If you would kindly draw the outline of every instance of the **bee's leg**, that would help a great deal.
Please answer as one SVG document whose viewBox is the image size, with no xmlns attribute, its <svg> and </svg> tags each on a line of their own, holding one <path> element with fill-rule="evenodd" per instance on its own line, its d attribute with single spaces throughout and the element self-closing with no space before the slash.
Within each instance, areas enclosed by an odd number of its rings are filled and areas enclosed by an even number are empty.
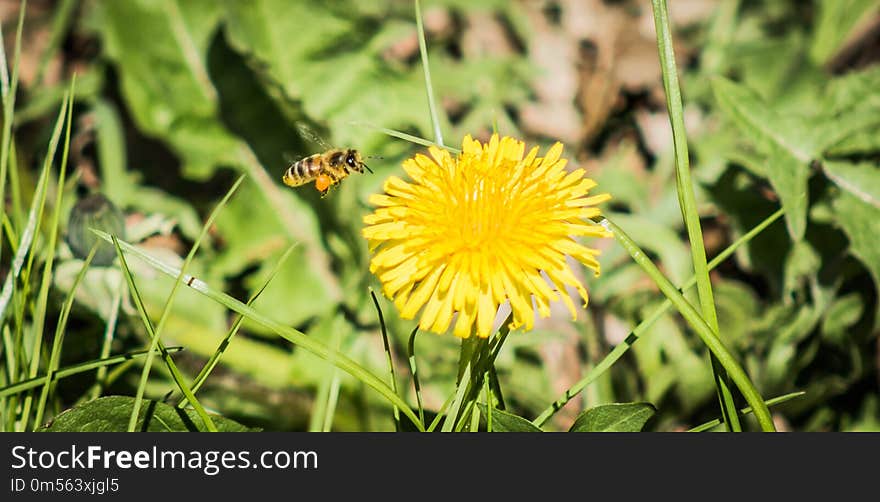
<svg viewBox="0 0 880 502">
<path fill-rule="evenodd" d="M 334 189 L 338 187 L 339 183 L 339 179 L 336 175 L 332 173 L 328 175 L 330 180 L 330 184 L 328 187 L 326 192 L 322 194 L 322 197 L 326 195 L 329 191 Z"/>
</svg>

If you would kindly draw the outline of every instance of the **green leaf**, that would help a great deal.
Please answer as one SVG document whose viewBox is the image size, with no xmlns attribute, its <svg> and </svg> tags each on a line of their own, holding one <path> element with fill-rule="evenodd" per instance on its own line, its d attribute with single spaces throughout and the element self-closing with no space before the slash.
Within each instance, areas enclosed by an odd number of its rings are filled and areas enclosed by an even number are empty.
<svg viewBox="0 0 880 502">
<path fill-rule="evenodd" d="M 134 401 L 134 398 L 126 396 L 110 396 L 97 399 L 64 411 L 39 430 L 47 432 L 126 432 Z M 176 432 L 199 431 L 203 432 L 201 420 L 192 409 L 179 410 L 161 401 L 144 401 L 138 417 L 136 430 L 151 432 Z M 212 419 L 220 432 L 238 432 L 259 431 L 260 429 L 249 428 L 230 419 L 217 415 L 212 415 Z"/>
<path fill-rule="evenodd" d="M 585 411 L 579 415 L 568 432 L 640 432 L 646 423 L 656 412 L 656 408 L 650 403 L 640 402 L 642 403 L 615 403 L 596 406 Z"/>
<path fill-rule="evenodd" d="M 816 145 L 816 151 L 839 151 L 844 147 L 851 149 L 855 146 L 863 146 L 871 141 L 865 141 L 864 134 L 874 132 L 880 124 L 880 68 L 873 67 L 863 71 L 853 72 L 831 80 L 826 87 L 823 99 L 814 105 L 816 109 L 821 110 L 820 116 L 811 121 L 814 125 L 813 137 Z"/>
<path fill-rule="evenodd" d="M 720 108 L 736 125 L 760 147 L 769 150 L 774 147 L 784 150 L 800 162 L 808 163 L 813 157 L 812 145 L 806 142 L 807 136 L 805 127 L 800 117 L 787 117 L 779 114 L 755 92 L 749 88 L 721 77 L 715 77 L 712 81 L 712 88 Z"/>
<path fill-rule="evenodd" d="M 830 340 L 841 344 L 845 343 L 847 338 L 846 330 L 860 319 L 864 310 L 864 306 L 863 301 L 860 295 L 856 293 L 851 293 L 835 300 L 828 309 L 822 324 L 822 332 L 824 337 Z"/>
<path fill-rule="evenodd" d="M 134 121 L 146 134 L 164 139 L 172 146 L 183 162 L 184 173 L 197 178 L 206 178 L 219 163 L 234 165 L 234 152 L 237 142 L 217 119 L 217 94 L 209 78 L 205 63 L 208 46 L 221 19 L 221 5 L 210 0 L 180 2 L 176 0 L 95 2 L 90 22 L 99 33 L 107 54 L 118 67 L 122 91 Z"/>
<path fill-rule="evenodd" d="M 847 192 L 842 192 L 833 202 L 833 206 L 838 216 L 837 222 L 850 241 L 850 250 L 866 267 L 870 272 L 880 291 L 880 246 L 877 246 L 877 237 L 880 233 L 880 209 Z"/>
<path fill-rule="evenodd" d="M 777 114 L 752 91 L 745 87 L 719 77 L 713 80 L 712 84 L 719 106 L 755 144 L 769 154 L 766 166 L 766 175 L 779 196 L 784 209 L 789 233 L 794 240 L 801 240 L 805 232 L 808 201 L 807 186 L 809 175 L 808 165 L 813 157 L 813 146 L 805 143 L 805 138 L 810 137 L 809 131 L 805 130 L 801 121 L 791 117 L 783 118 Z"/>
<path fill-rule="evenodd" d="M 852 31 L 856 28 L 860 21 L 872 15 L 880 5 L 880 0 L 823 0 L 816 2 L 818 12 L 815 30 L 810 49 L 810 57 L 815 64 L 824 64 L 840 49 Z"/>
<path fill-rule="evenodd" d="M 824 173 L 837 185 L 865 203 L 880 209 L 880 169 L 876 164 L 868 163 L 853 164 L 845 162 L 838 162 L 828 161 L 823 164 Z"/>
<path fill-rule="evenodd" d="M 502 410 L 491 408 L 492 418 L 492 428 L 493 432 L 543 432 L 541 429 L 532 424 L 529 420 Z M 489 411 L 488 407 L 482 403 L 476 403 L 482 415 L 481 419 L 481 423 L 485 424 Z"/>
</svg>

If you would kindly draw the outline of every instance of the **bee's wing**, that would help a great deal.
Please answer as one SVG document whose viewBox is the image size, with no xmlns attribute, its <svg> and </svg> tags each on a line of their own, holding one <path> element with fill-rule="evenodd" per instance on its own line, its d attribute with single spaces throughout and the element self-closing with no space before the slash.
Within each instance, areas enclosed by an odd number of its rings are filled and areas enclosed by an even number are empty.
<svg viewBox="0 0 880 502">
<path fill-rule="evenodd" d="M 293 164 L 304 157 L 301 155 L 296 155 L 292 153 L 287 151 L 282 151 L 282 157 L 284 161 L 288 166 Z"/>
<path fill-rule="evenodd" d="M 329 150 L 333 148 L 319 135 L 310 127 L 302 123 L 297 123 L 296 126 L 299 133 L 303 138 L 316 144 L 320 146 L 324 151 Z"/>
</svg>

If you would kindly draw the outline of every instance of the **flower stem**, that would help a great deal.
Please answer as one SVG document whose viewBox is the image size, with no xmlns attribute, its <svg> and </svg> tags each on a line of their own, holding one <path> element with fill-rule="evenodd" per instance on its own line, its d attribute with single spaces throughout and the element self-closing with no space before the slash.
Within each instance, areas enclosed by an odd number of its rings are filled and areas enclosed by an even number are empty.
<svg viewBox="0 0 880 502">
<path fill-rule="evenodd" d="M 673 137 L 677 188 L 680 206 L 690 242 L 700 305 L 703 317 L 714 335 L 719 333 L 719 329 L 703 240 L 693 186 L 690 175 L 688 147 L 683 115 L 683 107 L 678 79 L 666 0 L 652 0 L 653 9 L 662 74 Z M 711 357 L 712 365 L 724 422 L 731 431 L 742 431 L 738 414 L 730 388 L 729 379 L 715 357 Z"/>
<path fill-rule="evenodd" d="M 604 219 L 599 223 L 607 229 L 612 231 L 616 240 L 626 249 L 636 263 L 640 265 L 691 326 L 716 358 L 727 374 L 743 395 L 754 411 L 757 420 L 762 430 L 767 431 L 775 431 L 775 427 L 766 404 L 745 372 L 724 345 L 720 339 L 692 305 L 660 271 L 655 265 L 623 230 L 608 219 Z"/>
</svg>

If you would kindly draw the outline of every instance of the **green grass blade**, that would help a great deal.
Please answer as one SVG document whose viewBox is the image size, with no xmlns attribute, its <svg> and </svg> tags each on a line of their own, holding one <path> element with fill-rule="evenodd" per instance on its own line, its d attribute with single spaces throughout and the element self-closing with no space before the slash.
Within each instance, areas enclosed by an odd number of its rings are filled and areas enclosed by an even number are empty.
<svg viewBox="0 0 880 502">
<path fill-rule="evenodd" d="M 32 258 L 35 253 L 31 248 L 37 231 L 38 224 L 41 220 L 46 198 L 50 167 L 56 153 L 67 110 L 67 100 L 72 98 L 67 95 L 59 113 L 49 144 L 46 157 L 37 184 L 37 188 L 31 204 L 26 225 L 13 258 L 11 270 L 6 276 L 6 280 L 0 293 L 0 327 L 4 324 L 8 307 L 17 281 L 28 256 Z M 31 354 L 31 360 L 26 364 L 28 368 L 27 377 L 32 378 L 36 376 L 39 367 L 42 348 L 42 329 L 43 317 L 37 316 L 33 326 L 34 333 L 33 346 L 29 352 L 24 350 L 19 344 L 23 333 L 19 332 L 15 344 L 17 351 L 23 355 L 27 353 Z M 22 291 L 17 296 L 20 303 L 16 309 L 17 326 L 19 330 L 23 325 L 23 318 L 27 291 Z M 22 409 L 22 430 L 26 430 L 26 423 L 30 414 L 33 396 L 29 395 L 25 397 Z"/>
<path fill-rule="evenodd" d="M 237 334 L 244 320 L 244 316 L 239 314 L 236 318 L 231 328 L 226 335 L 221 341 L 217 349 L 211 356 L 194 379 L 191 385 L 194 394 L 199 390 L 218 363 L 223 354 L 231 343 L 231 339 Z M 300 245 L 297 243 L 288 247 L 282 255 L 262 285 L 251 297 L 247 302 L 247 306 L 251 306 L 267 287 L 272 280 L 277 274 L 292 252 Z M 183 408 L 188 400 L 184 397 L 175 405 L 179 408 Z"/>
<path fill-rule="evenodd" d="M 435 100 L 427 53 L 426 40 L 419 0 L 415 0 L 414 2 L 421 59 L 429 108 L 432 124 L 434 131 L 435 142 L 440 145 L 444 145 L 438 110 Z"/>
<path fill-rule="evenodd" d="M 75 299 L 75 295 L 79 285 L 84 278 L 94 257 L 100 243 L 96 241 L 92 246 L 77 275 L 62 307 L 54 335 L 47 372 L 47 378 L 38 402 L 34 422 L 34 431 L 41 425 L 48 397 L 53 385 L 53 373 L 57 370 L 60 363 L 61 351 L 65 336 L 68 317 Z M 38 332 L 35 336 L 41 336 Z"/>
<path fill-rule="evenodd" d="M 430 140 L 392 129 L 377 126 L 368 123 L 356 121 L 351 121 L 350 125 L 365 127 L 379 131 L 389 136 L 404 140 L 413 143 L 428 147 L 433 146 L 451 151 L 455 153 L 460 153 L 460 150 L 455 148 L 443 145 Z"/>
<path fill-rule="evenodd" d="M 384 318 L 382 311 L 375 293 L 371 289 L 370 294 L 376 309 L 379 321 L 380 327 L 386 359 L 388 364 L 391 384 L 393 390 L 397 395 L 398 389 L 396 377 L 390 345 Z M 396 431 L 400 431 L 400 410 L 394 405 L 393 412 Z"/>
<path fill-rule="evenodd" d="M 649 315 L 619 344 L 583 378 L 564 392 L 562 396 L 553 402 L 531 422 L 539 428 L 545 424 L 548 419 L 606 371 L 621 357 L 625 354 L 644 332 L 665 314 L 672 306 L 672 302 L 668 298 Z M 734 242 L 714 258 L 708 265 L 710 270 L 714 269 L 728 258 L 740 247 L 752 239 L 784 215 L 784 210 L 779 209 Z M 693 275 L 679 289 L 683 292 L 696 285 L 696 279 Z"/>
<path fill-rule="evenodd" d="M 162 347 L 161 340 L 162 329 L 171 312 L 173 303 L 187 269 L 205 236 L 219 213 L 244 180 L 245 176 L 241 175 L 217 205 L 209 216 L 202 228 L 200 233 L 189 252 L 176 278 L 154 331 L 148 318 L 145 318 L 145 326 L 151 333 L 151 352 L 156 347 Z M 163 351 L 164 359 L 177 385 L 202 419 L 207 429 L 212 432 L 216 432 L 216 427 L 211 419 L 184 381 L 172 358 Z M 152 364 L 152 356 L 148 356 L 141 374 L 141 379 L 133 406 L 129 424 L 129 431 L 133 431 L 140 411 L 144 390 Z M 112 238 L 128 281 L 132 294 L 136 295 L 136 288 L 126 264 L 117 240 L 114 235 Z"/>
<path fill-rule="evenodd" d="M 244 181 L 246 175 L 241 175 L 214 208 L 203 226 L 200 233 L 186 257 L 164 306 L 158 322 L 155 327 L 155 335 L 157 344 L 161 339 L 162 331 L 167 320 L 170 315 L 174 301 L 178 292 L 187 268 L 192 261 L 201 244 L 219 213 Z M 145 384 L 149 369 L 150 358 L 147 358 L 142 377 L 142 383 Z M 136 402 L 132 412 L 132 420 L 131 427 L 136 422 L 139 410 Z M 191 392 L 187 392 L 185 383 L 180 388 L 189 399 Z M 205 412 L 204 419 L 211 420 Z M 175 371 L 170 366 L 170 370 Z M 191 402 L 195 407 L 197 405 Z"/>
<path fill-rule="evenodd" d="M 340 381 L 338 372 L 339 370 L 333 363 L 332 359 L 327 361 L 327 372 L 321 380 L 316 393 L 315 402 L 311 416 L 308 431 L 312 432 L 325 431 L 329 431 L 332 427 L 334 416 Z M 338 329 L 331 329 L 331 337 L 329 342 L 335 350 L 339 350 L 342 343 L 342 330 Z"/>
<path fill-rule="evenodd" d="M 429 432 L 433 432 L 440 423 L 449 407 L 455 398 L 456 394 L 452 393 L 441 406 L 431 423 L 426 430 Z"/>
<path fill-rule="evenodd" d="M 680 207 L 688 234 L 702 315 L 714 334 L 720 335 L 712 288 L 709 276 L 705 249 L 693 185 L 690 174 L 689 156 L 682 100 L 678 79 L 671 31 L 666 0 L 652 0 L 652 3 L 663 82 L 667 99 L 667 104 L 673 136 L 677 188 Z M 741 427 L 727 375 L 714 357 L 710 355 L 719 399 L 726 424 L 734 431 L 741 431 Z"/>
<path fill-rule="evenodd" d="M 489 387 L 488 378 L 485 383 L 484 389 L 486 402 L 487 412 L 487 432 L 493 432 L 493 423 L 492 412 L 494 408 L 493 400 L 491 398 L 491 392 Z"/>
<path fill-rule="evenodd" d="M 101 358 L 80 363 L 60 369 L 51 376 L 47 375 L 40 376 L 10 384 L 0 389 L 0 397 L 6 397 L 26 391 L 43 385 L 49 380 L 57 381 L 64 378 L 104 367 L 135 360 L 146 356 L 149 349 L 145 349 L 122 354 Z M 177 352 L 182 350 L 182 347 L 167 347 L 168 352 Z"/>
<path fill-rule="evenodd" d="M 37 184 L 37 190 L 32 201 L 25 230 L 22 234 L 12 262 L 11 272 L 7 274 L 0 296 L 0 325 L 5 319 L 6 312 L 12 295 L 14 285 L 21 271 L 35 236 L 37 225 L 40 221 L 44 206 L 48 181 L 48 175 L 52 161 L 57 150 L 67 110 L 67 104 L 68 94 L 57 118 L 44 163 Z"/>
<path fill-rule="evenodd" d="M 34 314 L 35 336 L 41 336 L 45 320 L 48 295 L 53 275 L 53 267 L 59 229 L 59 225 L 66 175 L 66 171 L 71 135 L 71 128 L 76 78 L 75 73 L 70 84 L 70 88 L 67 95 L 66 130 L 61 162 L 59 168 L 56 197 L 53 214 L 49 229 L 49 241 L 46 248 L 48 253 L 43 270 L 40 289 L 38 295 L 36 312 Z M 74 299 L 74 293 L 79 282 L 83 277 L 97 249 L 97 243 L 92 249 L 79 274 L 64 305 L 60 319 L 56 328 L 48 371 L 50 373 L 57 369 L 67 318 Z M 51 386 L 49 380 L 43 390 L 38 405 L 34 427 L 38 427 L 41 424 L 47 397 Z"/>
<path fill-rule="evenodd" d="M 473 413 L 471 415 L 471 420 L 469 430 L 471 432 L 479 432 L 480 412 L 479 408 L 475 408 Z M 489 388 L 486 386 L 487 390 Z M 484 381 L 486 380 L 484 377 Z"/>
<path fill-rule="evenodd" d="M 612 232 L 616 240 L 624 247 L 634 260 L 648 275 L 663 293 L 672 303 L 694 330 L 703 342 L 715 356 L 748 402 L 754 408 L 757 419 L 763 431 L 776 431 L 771 417 L 759 393 L 743 369 L 706 322 L 688 301 L 677 289 L 659 270 L 656 266 L 625 232 L 609 220 L 603 218 L 598 223 Z"/>
<path fill-rule="evenodd" d="M 454 394 L 454 398 L 441 428 L 441 432 L 452 432 L 458 419 L 459 415 L 468 387 L 471 382 L 471 378 L 472 364 L 468 363 L 465 367 Z"/>
<path fill-rule="evenodd" d="M 124 285 L 120 283 L 114 294 L 110 310 L 105 328 L 101 351 L 101 358 L 105 358 L 109 357 L 110 352 L 120 309 Z M 91 399 L 99 398 L 102 390 L 102 384 L 107 376 L 107 366 L 102 366 L 97 369 L 95 380 L 99 385 L 94 386 L 90 393 Z"/>
<path fill-rule="evenodd" d="M 7 62 L 5 47 L 0 47 L 0 67 L 2 67 L 2 74 L 0 74 L 0 93 L 2 93 L 3 113 L 3 120 L 2 136 L 0 136 L 0 201 L 5 201 L 5 186 L 10 156 L 11 136 L 18 80 L 21 49 L 21 41 L 24 20 L 27 4 L 26 0 L 21 2 L 15 40 L 15 44 L 11 80 L 7 70 Z M 5 214 L 5 204 L 0 204 L 0 215 Z M 3 40 L 1 31 L 0 40 Z"/>
<path fill-rule="evenodd" d="M 330 382 L 324 416 L 324 420 L 321 429 L 324 432 L 331 432 L 333 421 L 338 400 L 341 381 L 338 368 L 334 367 L 333 370 L 333 375 Z"/>
<path fill-rule="evenodd" d="M 379 378 L 340 351 L 332 349 L 297 330 L 274 321 L 236 299 L 210 288 L 206 283 L 192 276 L 185 275 L 186 284 L 194 290 L 259 324 L 298 346 L 326 360 L 333 359 L 333 364 L 375 390 L 392 404 L 398 406 L 403 414 L 407 416 L 419 429 L 424 430 L 422 425 L 415 414 L 397 394 Z M 155 258 L 126 242 L 119 241 L 119 245 L 126 253 L 136 256 L 157 270 L 175 278 L 181 271 Z M 109 242 L 112 238 L 107 234 L 97 230 L 92 230 L 98 235 Z"/>
<path fill-rule="evenodd" d="M 415 351 L 415 339 L 418 332 L 418 326 L 417 324 L 411 333 L 408 340 L 408 357 L 417 403 L 420 422 L 424 425 L 425 421 L 424 411 L 421 393 L 421 388 L 419 380 L 419 376 Z"/>
<path fill-rule="evenodd" d="M 193 405 L 208 430 L 216 433 L 216 427 L 207 413 L 194 397 L 184 382 L 182 376 L 174 364 L 156 332 L 150 320 L 143 302 L 132 276 L 117 238 L 112 235 L 112 240 L 118 256 L 122 272 L 128 284 L 132 299 L 136 306 L 150 338 L 149 351 L 142 372 L 133 407 L 138 412 L 131 414 L 127 432 L 134 432 L 148 377 L 154 354 L 157 349 L 164 358 L 175 382 Z"/>
<path fill-rule="evenodd" d="M 806 391 L 798 391 L 767 400 L 765 401 L 765 405 L 769 407 L 777 405 L 798 397 L 805 395 Z M 716 419 L 697 426 L 687 431 L 688 432 L 702 432 L 713 428 L 723 423 L 722 419 Z M 750 414 L 753 411 L 751 407 L 746 407 L 739 410 L 742 415 Z"/>
</svg>

